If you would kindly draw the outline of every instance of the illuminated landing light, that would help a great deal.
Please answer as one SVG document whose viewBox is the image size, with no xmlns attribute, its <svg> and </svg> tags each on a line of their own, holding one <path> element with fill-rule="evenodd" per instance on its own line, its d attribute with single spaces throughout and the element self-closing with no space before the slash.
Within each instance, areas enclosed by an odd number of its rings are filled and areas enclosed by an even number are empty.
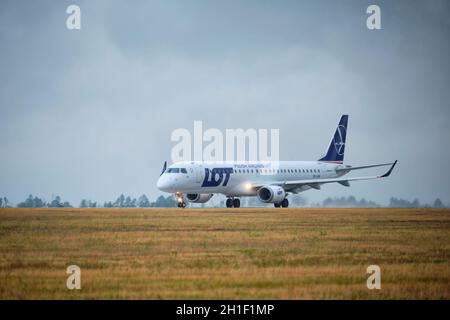
<svg viewBox="0 0 450 320">
<path fill-rule="evenodd" d="M 246 183 L 245 185 L 245 189 L 248 191 L 250 191 L 252 188 L 252 184 L 250 183 Z"/>
</svg>

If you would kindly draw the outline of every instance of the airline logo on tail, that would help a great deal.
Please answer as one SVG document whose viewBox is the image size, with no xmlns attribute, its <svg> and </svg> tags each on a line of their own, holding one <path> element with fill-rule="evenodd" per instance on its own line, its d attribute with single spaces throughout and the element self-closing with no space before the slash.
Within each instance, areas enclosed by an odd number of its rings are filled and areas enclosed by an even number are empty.
<svg viewBox="0 0 450 320">
<path fill-rule="evenodd" d="M 321 161 L 337 163 L 343 163 L 344 157 L 346 138 L 348 119 L 348 115 L 342 115 L 342 116 L 337 127 L 328 149 L 326 155 L 318 160 Z"/>
<path fill-rule="evenodd" d="M 336 133 L 334 137 L 334 144 L 336 152 L 338 155 L 342 156 L 344 155 L 345 145 L 346 128 L 342 125 L 339 125 L 336 131 Z"/>
</svg>

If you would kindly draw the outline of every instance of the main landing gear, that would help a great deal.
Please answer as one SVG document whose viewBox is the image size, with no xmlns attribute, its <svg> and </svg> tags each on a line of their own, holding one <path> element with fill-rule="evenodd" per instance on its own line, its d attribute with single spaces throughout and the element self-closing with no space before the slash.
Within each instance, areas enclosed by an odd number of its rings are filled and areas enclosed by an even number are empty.
<svg viewBox="0 0 450 320">
<path fill-rule="evenodd" d="M 240 206 L 240 199 L 236 198 L 228 198 L 226 201 L 226 207 L 229 208 L 233 207 L 235 208 L 239 208 Z"/>
<path fill-rule="evenodd" d="M 286 198 L 280 203 L 274 203 L 274 207 L 277 208 L 281 207 L 285 208 L 289 206 L 289 202 L 287 198 Z"/>
</svg>

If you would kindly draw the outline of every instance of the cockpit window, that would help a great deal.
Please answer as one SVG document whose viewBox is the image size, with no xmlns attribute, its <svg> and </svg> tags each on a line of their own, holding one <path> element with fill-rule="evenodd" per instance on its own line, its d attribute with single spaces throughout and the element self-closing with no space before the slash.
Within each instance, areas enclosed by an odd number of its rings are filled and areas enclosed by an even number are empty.
<svg viewBox="0 0 450 320">
<path fill-rule="evenodd" d="M 179 173 L 179 170 L 181 169 L 177 168 L 170 168 L 166 171 L 169 173 Z"/>
<path fill-rule="evenodd" d="M 180 169 L 181 173 L 187 174 L 187 172 L 186 168 L 182 168 Z"/>
</svg>

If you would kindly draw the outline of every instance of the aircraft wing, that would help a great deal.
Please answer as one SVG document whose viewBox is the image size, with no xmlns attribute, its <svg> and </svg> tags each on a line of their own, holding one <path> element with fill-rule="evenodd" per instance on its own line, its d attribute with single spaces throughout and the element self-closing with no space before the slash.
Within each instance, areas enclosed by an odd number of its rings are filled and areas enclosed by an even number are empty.
<svg viewBox="0 0 450 320">
<path fill-rule="evenodd" d="M 395 164 L 396 163 L 383 163 L 385 164 L 380 164 L 361 166 L 352 167 L 350 166 L 341 168 L 337 168 L 336 171 L 337 173 L 345 172 L 343 173 L 348 172 L 352 170 L 364 169 L 378 167 L 391 165 L 391 166 Z"/>
<path fill-rule="evenodd" d="M 397 160 L 393 163 L 392 163 L 390 168 L 385 174 L 377 176 L 353 177 L 348 177 L 325 179 L 316 179 L 289 181 L 269 183 L 272 185 L 278 185 L 282 187 L 287 191 L 291 191 L 304 186 L 308 186 L 315 189 L 320 189 L 321 184 L 331 183 L 335 183 L 333 182 L 339 183 L 345 186 L 349 186 L 349 182 L 352 181 L 367 180 L 384 178 L 389 176 L 393 170 L 397 162 Z M 257 189 L 264 185 L 253 185 L 253 187 Z M 374 166 L 380 166 L 379 164 Z M 365 166 L 368 167 L 373 167 L 371 166 Z"/>
</svg>

